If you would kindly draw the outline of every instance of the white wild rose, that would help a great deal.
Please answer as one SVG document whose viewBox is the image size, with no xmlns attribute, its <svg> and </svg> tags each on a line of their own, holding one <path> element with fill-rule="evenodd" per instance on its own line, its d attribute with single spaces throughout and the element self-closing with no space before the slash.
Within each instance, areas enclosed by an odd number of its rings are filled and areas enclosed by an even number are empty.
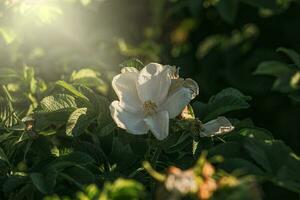
<svg viewBox="0 0 300 200">
<path fill-rule="evenodd" d="M 198 93 L 199 89 L 197 83 L 190 79 L 184 80 L 178 78 L 178 71 L 173 67 L 156 63 L 151 63 L 147 65 L 140 71 L 134 68 L 128 67 L 121 69 L 122 73 L 115 76 L 112 81 L 112 85 L 120 101 L 113 101 L 110 106 L 111 115 L 118 127 L 124 129 L 128 132 L 137 135 L 146 134 L 150 130 L 158 140 L 163 140 L 168 136 L 169 130 L 169 119 L 174 118 L 182 112 L 182 111 Z"/>
</svg>

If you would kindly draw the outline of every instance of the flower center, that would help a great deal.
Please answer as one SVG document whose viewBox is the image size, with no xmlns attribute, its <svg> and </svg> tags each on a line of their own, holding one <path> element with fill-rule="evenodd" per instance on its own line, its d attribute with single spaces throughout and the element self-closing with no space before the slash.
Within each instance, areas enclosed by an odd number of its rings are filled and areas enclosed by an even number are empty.
<svg viewBox="0 0 300 200">
<path fill-rule="evenodd" d="M 145 101 L 143 105 L 143 108 L 145 115 L 151 115 L 157 112 L 157 106 L 153 101 L 149 100 L 147 101 Z"/>
</svg>

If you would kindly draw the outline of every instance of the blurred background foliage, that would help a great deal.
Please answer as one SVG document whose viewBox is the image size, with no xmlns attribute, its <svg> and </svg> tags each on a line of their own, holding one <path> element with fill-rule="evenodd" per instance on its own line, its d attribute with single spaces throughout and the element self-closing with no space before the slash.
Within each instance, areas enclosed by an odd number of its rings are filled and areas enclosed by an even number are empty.
<svg viewBox="0 0 300 200">
<path fill-rule="evenodd" d="M 234 114 L 239 115 L 243 118 L 249 117 L 258 126 L 266 128 L 272 131 L 275 138 L 283 139 L 296 153 L 300 154 L 300 127 L 299 118 L 300 108 L 297 97 L 291 99 L 291 92 L 294 96 L 299 93 L 300 71 L 297 67 L 297 58 L 291 60 L 289 49 L 296 58 L 296 51 L 300 52 L 300 0 L 295 0 L 5 0 L 0 2 L 0 82 L 7 77 L 7 67 L 13 69 L 23 75 L 28 87 L 33 83 L 38 83 L 39 88 L 31 88 L 31 93 L 25 95 L 30 99 L 31 103 L 35 101 L 33 97 L 46 90 L 42 81 L 53 81 L 66 78 L 66 74 L 73 72 L 70 81 L 87 81 L 80 79 L 80 69 L 85 68 L 96 69 L 99 73 L 84 71 L 94 78 L 88 84 L 92 86 L 95 82 L 102 87 L 96 88 L 102 93 L 108 94 L 109 90 L 111 77 L 120 70 L 119 64 L 129 58 L 137 58 L 145 63 L 155 61 L 180 67 L 182 76 L 194 78 L 200 84 L 200 93 L 198 100 L 207 102 L 209 97 L 227 87 L 233 87 L 254 98 L 250 102 L 251 108 Z M 262 65 L 267 65 L 268 73 L 259 71 L 258 66 L 263 69 Z M 10 91 L 23 89 L 10 85 Z M 281 70 L 284 66 L 292 69 L 288 72 Z M 280 90 L 274 84 L 279 79 Z M 25 66 L 34 66 L 34 72 Z M 288 48 L 283 50 L 275 51 L 280 47 Z M 201 113 L 196 113 L 201 120 Z M 37 75 L 41 80 L 33 78 Z M 270 74 L 277 77 L 266 76 Z"/>
<path fill-rule="evenodd" d="M 265 199 L 294 199 L 299 197 L 299 158 L 293 152 L 300 154 L 299 136 L 300 90 L 300 0 L 1 0 L 0 5 L 0 100 L 0 127 L 3 132 L 0 139 L 4 146 L 0 148 L 1 172 L 0 183 L 4 183 L 2 189 L 11 199 L 40 198 L 42 194 L 51 194 L 53 189 L 59 194 L 74 195 L 74 188 L 68 187 L 72 182 L 82 193 L 77 193 L 79 200 L 103 195 L 108 199 L 114 199 L 109 195 L 131 195 L 133 199 L 155 188 L 146 188 L 135 182 L 120 180 L 105 185 L 101 192 L 94 184 L 84 189 L 82 185 L 96 182 L 98 187 L 105 181 L 114 181 L 118 177 L 133 177 L 143 183 L 149 183 L 149 177 L 140 172 L 140 160 L 155 158 L 157 147 L 163 148 L 162 162 L 157 162 L 157 169 L 163 169 L 171 164 L 185 168 L 192 166 L 195 158 L 191 154 L 190 124 L 181 124 L 176 134 L 151 149 L 144 140 L 116 129 L 108 112 L 109 100 L 115 97 L 111 88 L 111 79 L 124 66 L 142 67 L 142 63 L 157 62 L 179 66 L 182 77 L 190 77 L 197 81 L 200 87 L 200 95 L 191 103 L 196 115 L 201 121 L 206 122 L 230 111 L 229 118 L 234 118 L 238 134 L 226 135 L 219 141 L 211 138 L 195 140 L 199 145 L 193 146 L 193 154 L 197 155 L 209 148 L 209 157 L 221 155 L 227 158 L 220 168 L 231 171 L 239 166 L 248 168 L 248 172 L 269 181 L 263 184 Z M 35 122 L 30 117 L 34 110 Z M 283 139 L 284 143 L 275 139 Z"/>
</svg>

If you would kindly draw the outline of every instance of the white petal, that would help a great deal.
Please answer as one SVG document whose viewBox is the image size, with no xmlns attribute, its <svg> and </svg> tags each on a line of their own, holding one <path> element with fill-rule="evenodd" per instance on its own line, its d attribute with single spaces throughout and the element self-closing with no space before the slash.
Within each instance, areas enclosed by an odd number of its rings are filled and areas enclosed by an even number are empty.
<svg viewBox="0 0 300 200">
<path fill-rule="evenodd" d="M 121 69 L 121 73 L 134 72 L 139 73 L 139 70 L 135 69 L 137 68 L 131 67 L 124 67 Z"/>
<path fill-rule="evenodd" d="M 233 130 L 234 128 L 229 120 L 225 117 L 219 117 L 216 119 L 212 120 L 208 122 L 203 125 L 203 129 L 200 133 L 200 136 L 203 137 L 210 137 L 212 136 L 224 134 L 229 132 Z"/>
<path fill-rule="evenodd" d="M 113 101 L 110 106 L 110 109 L 111 115 L 117 126 L 123 129 L 126 129 L 128 132 L 136 135 L 145 134 L 147 133 L 149 129 L 147 127 L 144 121 L 143 122 L 143 117 L 144 117 L 143 113 L 139 113 L 135 112 L 135 113 L 127 111 L 123 108 L 120 106 L 119 101 Z"/>
<path fill-rule="evenodd" d="M 190 102 L 192 97 L 192 93 L 190 89 L 182 87 L 175 92 L 169 96 L 168 96 L 166 101 L 163 103 L 159 109 L 162 110 L 168 111 L 170 119 L 174 118 L 175 117 L 180 114 L 183 110 L 189 103 Z"/>
<path fill-rule="evenodd" d="M 179 78 L 177 79 L 173 79 L 171 80 L 171 84 L 169 90 L 168 96 L 172 95 L 174 93 L 183 87 L 184 87 L 184 80 L 183 78 Z"/>
<path fill-rule="evenodd" d="M 150 129 L 151 131 L 158 140 L 162 140 L 166 138 L 168 136 L 169 130 L 169 116 L 167 111 L 163 111 L 147 117 L 144 120 Z"/>
<path fill-rule="evenodd" d="M 115 76 L 112 81 L 112 86 L 118 97 L 120 101 L 120 105 L 125 108 L 129 111 L 137 111 L 142 109 L 142 103 L 139 98 L 137 92 L 136 86 L 136 82 L 138 77 L 138 73 L 136 72 L 125 72 Z"/>
<path fill-rule="evenodd" d="M 164 101 L 168 93 L 169 88 L 171 84 L 170 72 L 170 68 L 168 66 L 164 66 L 160 64 L 154 63 L 150 63 L 141 70 L 138 78 L 137 85 L 138 94 L 140 98 L 143 102 L 146 101 L 150 100 L 154 102 L 159 105 L 160 103 Z"/>
</svg>

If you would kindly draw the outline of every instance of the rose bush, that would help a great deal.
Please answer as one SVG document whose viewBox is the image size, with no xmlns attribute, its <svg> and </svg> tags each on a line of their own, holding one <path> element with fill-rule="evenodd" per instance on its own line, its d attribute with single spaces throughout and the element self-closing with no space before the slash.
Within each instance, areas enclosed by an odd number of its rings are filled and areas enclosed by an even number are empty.
<svg viewBox="0 0 300 200">
<path fill-rule="evenodd" d="M 263 0 L 190 0 L 186 1 L 174 0 L 45 0 L 41 1 L 27 0 L 2 0 L 0 4 L 0 199 L 17 200 L 67 200 L 71 199 L 86 200 L 155 199 L 159 200 L 200 199 L 223 200 L 298 199 L 300 192 L 299 125 L 298 120 L 299 112 L 300 58 L 299 23 L 300 16 L 298 0 L 267 1 Z M 159 63 L 171 64 L 176 66 L 163 65 Z"/>
</svg>

